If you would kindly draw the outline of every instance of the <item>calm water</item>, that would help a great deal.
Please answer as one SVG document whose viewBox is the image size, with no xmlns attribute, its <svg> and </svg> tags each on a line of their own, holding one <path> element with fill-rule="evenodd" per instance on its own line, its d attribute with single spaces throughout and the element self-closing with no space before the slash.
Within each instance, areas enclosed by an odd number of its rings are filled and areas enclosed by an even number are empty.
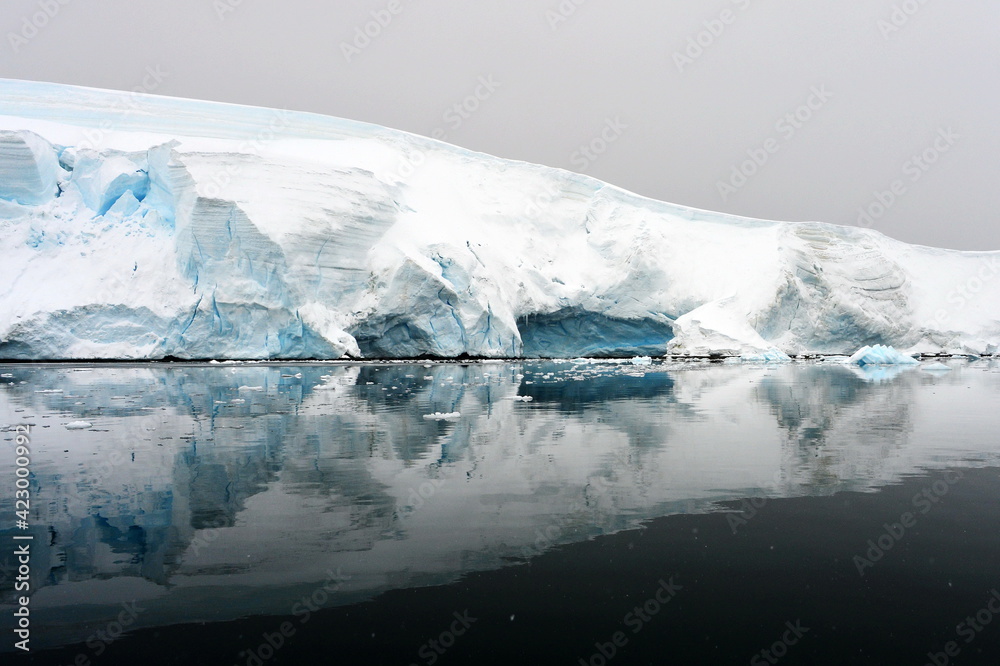
<svg viewBox="0 0 1000 666">
<path fill-rule="evenodd" d="M 0 366 L 0 527 L 0 659 L 35 663 L 338 664 L 622 663 L 997 663 L 1000 659 L 1000 591 L 1000 521 L 1000 361 L 948 360 L 950 371 L 893 368 L 868 371 L 823 362 L 759 367 L 701 363 L 562 363 Z M 31 535 L 30 656 L 15 649 L 16 576 L 15 537 Z M 15 425 L 30 425 L 30 528 L 15 529 Z"/>
</svg>

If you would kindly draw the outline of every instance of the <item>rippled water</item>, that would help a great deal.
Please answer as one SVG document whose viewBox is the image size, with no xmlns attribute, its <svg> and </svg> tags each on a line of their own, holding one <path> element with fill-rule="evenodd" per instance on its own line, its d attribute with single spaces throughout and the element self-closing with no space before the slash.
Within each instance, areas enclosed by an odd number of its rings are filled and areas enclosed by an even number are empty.
<svg viewBox="0 0 1000 666">
<path fill-rule="evenodd" d="M 313 598 L 314 610 L 356 606 L 390 592 L 453 585 L 471 575 L 534 565 L 554 549 L 627 530 L 664 516 L 713 514 L 735 537 L 768 501 L 874 491 L 950 469 L 986 468 L 1000 463 L 997 434 L 1000 363 L 949 360 L 950 371 L 892 368 L 867 371 L 831 363 L 797 363 L 779 366 L 591 362 L 323 364 L 0 365 L 0 425 L 5 445 L 0 477 L 0 598 L 7 635 L 15 602 L 13 535 L 32 535 L 32 651 L 63 647 L 96 663 L 112 642 L 120 649 L 145 629 L 204 622 L 222 625 L 250 616 L 282 617 L 299 627 Z M 27 532 L 13 529 L 15 486 L 13 444 L 15 424 L 30 425 L 31 527 Z M 225 629 L 227 663 L 248 663 L 243 629 Z M 124 618 L 126 635 L 94 641 L 131 602 L 137 610 Z M 573 653 L 585 661 L 605 637 L 597 635 Z M 416 643 L 408 660 L 431 663 Z M 880 533 L 859 533 L 859 550 Z M 4 640 L 0 650 L 13 651 L 13 640 Z M 998 513 L 995 498 L 983 510 Z"/>
</svg>

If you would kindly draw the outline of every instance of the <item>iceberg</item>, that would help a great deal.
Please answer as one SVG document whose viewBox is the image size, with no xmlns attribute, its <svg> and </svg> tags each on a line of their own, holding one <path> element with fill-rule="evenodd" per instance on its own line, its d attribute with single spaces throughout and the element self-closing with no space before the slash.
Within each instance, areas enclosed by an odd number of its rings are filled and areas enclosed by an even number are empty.
<svg viewBox="0 0 1000 666">
<path fill-rule="evenodd" d="M 911 356 L 904 355 L 892 347 L 875 344 L 874 346 L 864 346 L 856 352 L 848 359 L 848 363 L 852 363 L 860 366 L 875 365 L 919 365 L 919 361 Z"/>
<path fill-rule="evenodd" d="M 773 347 L 761 353 L 751 354 L 744 354 L 740 356 L 740 361 L 744 363 L 786 363 L 792 360 L 787 354 Z"/>
<path fill-rule="evenodd" d="M 0 79 L 0 289 L 0 359 L 205 359 L 238 360 L 436 357 L 518 358 L 649 357 L 672 355 L 846 354 L 863 345 L 890 345 L 907 353 L 994 353 L 1000 338 L 1000 252 L 963 252 L 908 245 L 871 230 L 812 222 L 793 223 L 745 218 L 651 200 L 581 174 L 498 158 L 384 127 L 320 115 Z"/>
</svg>

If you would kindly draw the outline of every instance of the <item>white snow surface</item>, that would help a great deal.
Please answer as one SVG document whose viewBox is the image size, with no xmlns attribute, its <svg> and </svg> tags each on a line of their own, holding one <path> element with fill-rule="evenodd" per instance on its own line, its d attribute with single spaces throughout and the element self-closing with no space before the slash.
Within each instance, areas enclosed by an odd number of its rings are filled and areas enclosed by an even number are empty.
<svg viewBox="0 0 1000 666">
<path fill-rule="evenodd" d="M 995 353 L 1000 337 L 1000 252 L 963 252 L 908 245 L 871 230 L 818 223 L 787 223 L 744 218 L 650 200 L 586 176 L 471 152 L 445 143 L 373 125 L 311 114 L 0 79 L 0 291 L 0 358 L 31 359 L 153 358 L 218 358 L 229 359 L 454 356 L 508 357 L 655 356 L 670 354 L 848 353 L 863 345 L 889 344 L 904 352 Z"/>
</svg>

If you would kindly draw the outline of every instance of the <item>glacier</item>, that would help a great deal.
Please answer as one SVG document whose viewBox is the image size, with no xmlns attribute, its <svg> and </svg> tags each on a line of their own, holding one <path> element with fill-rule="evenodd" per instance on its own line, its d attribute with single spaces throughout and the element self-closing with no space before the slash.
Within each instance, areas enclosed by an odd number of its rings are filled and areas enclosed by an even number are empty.
<svg viewBox="0 0 1000 666">
<path fill-rule="evenodd" d="M 996 354 L 1000 333 L 1000 252 L 962 252 L 904 244 L 867 228 L 750 219 L 651 200 L 584 175 L 485 155 L 405 132 L 319 115 L 0 78 L 0 309 L 0 359 L 306 359 L 430 357 L 632 357 L 636 356 L 850 354 L 862 346 L 890 345 L 904 353 Z"/>
</svg>

